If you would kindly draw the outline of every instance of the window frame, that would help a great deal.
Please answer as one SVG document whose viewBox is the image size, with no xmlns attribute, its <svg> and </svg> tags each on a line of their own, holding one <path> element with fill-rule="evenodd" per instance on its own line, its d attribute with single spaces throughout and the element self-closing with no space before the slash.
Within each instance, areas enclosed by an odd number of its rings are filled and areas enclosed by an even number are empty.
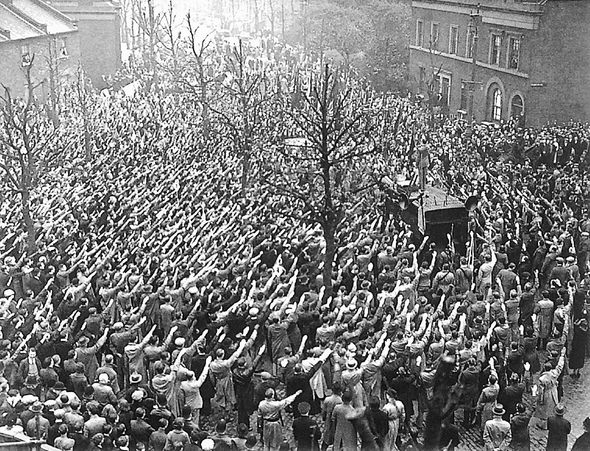
<svg viewBox="0 0 590 451">
<path fill-rule="evenodd" d="M 523 96 L 519 93 L 515 93 L 510 100 L 510 118 L 514 118 L 515 117 L 514 112 L 514 101 L 517 97 L 519 98 L 521 103 L 518 107 L 520 108 L 520 114 L 518 115 L 525 113 L 525 104 Z"/>
<path fill-rule="evenodd" d="M 520 67 L 521 42 L 522 42 L 521 38 L 517 36 L 513 35 L 508 35 L 508 43 L 506 59 L 506 68 L 512 70 L 518 71 Z M 512 68 L 510 64 L 511 63 L 512 47 L 512 41 L 518 42 L 518 57 L 516 67 Z"/>
<path fill-rule="evenodd" d="M 503 96 L 501 88 L 498 86 L 494 86 L 491 97 L 491 121 L 501 122 L 502 118 Z M 499 94 L 499 105 L 496 104 L 496 94 Z M 496 116 L 496 112 L 498 113 L 497 118 Z"/>
<path fill-rule="evenodd" d="M 424 44 L 424 22 L 421 18 L 416 21 L 416 31 L 415 42 L 417 47 L 423 48 Z M 421 33 L 419 33 L 419 25 L 421 25 Z"/>
<path fill-rule="evenodd" d="M 489 65 L 500 66 L 501 56 L 502 36 L 499 32 L 493 32 L 489 35 L 491 36 L 490 40 L 489 59 Z M 496 61 L 492 61 L 493 52 L 496 39 L 499 39 Z"/>
<path fill-rule="evenodd" d="M 469 86 L 467 82 L 463 81 L 461 81 L 460 92 L 460 101 L 459 110 L 466 111 L 467 111 L 469 104 Z M 463 100 L 465 100 L 465 105 L 463 105 Z"/>
<path fill-rule="evenodd" d="M 437 78 L 438 88 L 438 93 L 441 97 L 441 101 L 443 98 L 443 79 L 447 79 L 448 81 L 448 92 L 446 104 L 447 107 L 450 107 L 451 100 L 452 80 L 452 74 L 446 73 L 439 73 Z"/>
<path fill-rule="evenodd" d="M 448 49 L 448 53 L 452 55 L 456 55 L 458 54 L 459 44 L 459 26 L 457 25 L 452 24 L 449 28 L 449 36 Z M 455 34 L 454 47 L 452 38 L 453 34 L 453 30 L 455 30 Z M 454 48 L 451 47 L 453 46 Z"/>
<path fill-rule="evenodd" d="M 472 27 L 468 27 L 466 33 L 466 38 L 465 57 L 471 59 L 473 58 L 473 47 L 475 43 L 476 31 Z"/>
<path fill-rule="evenodd" d="M 430 33 L 430 48 L 433 50 L 438 50 L 438 45 L 440 37 L 440 23 L 438 22 L 431 22 Z M 437 33 L 436 36 L 436 40 L 433 40 L 433 31 L 436 26 Z"/>
</svg>

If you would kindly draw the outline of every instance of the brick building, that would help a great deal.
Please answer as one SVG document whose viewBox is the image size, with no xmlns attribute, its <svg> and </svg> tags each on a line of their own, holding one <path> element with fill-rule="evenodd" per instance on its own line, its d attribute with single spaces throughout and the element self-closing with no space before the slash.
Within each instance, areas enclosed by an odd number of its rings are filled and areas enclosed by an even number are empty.
<svg viewBox="0 0 590 451">
<path fill-rule="evenodd" d="M 114 74 L 121 66 L 121 9 L 118 2 L 107 0 L 50 0 L 51 5 L 76 22 L 79 32 L 80 48 L 83 68 L 92 81 L 94 87 L 101 89 L 106 86 L 103 77 Z"/>
<path fill-rule="evenodd" d="M 0 0 L 0 76 L 0 83 L 8 87 L 13 97 L 22 97 L 26 92 L 27 84 L 24 70 L 32 61 L 31 76 L 33 83 L 37 85 L 36 94 L 40 100 L 45 100 L 49 94 L 52 86 L 57 87 L 76 76 L 76 69 L 79 63 L 80 57 L 76 26 L 68 17 L 39 0 Z"/>
<path fill-rule="evenodd" d="M 412 0 L 413 30 L 410 48 L 410 74 L 415 90 L 426 95 L 435 94 L 440 105 L 452 114 L 468 118 L 472 112 L 474 120 L 500 121 L 522 114 L 529 126 L 542 126 L 551 122 L 586 121 L 590 119 L 590 0 Z"/>
</svg>

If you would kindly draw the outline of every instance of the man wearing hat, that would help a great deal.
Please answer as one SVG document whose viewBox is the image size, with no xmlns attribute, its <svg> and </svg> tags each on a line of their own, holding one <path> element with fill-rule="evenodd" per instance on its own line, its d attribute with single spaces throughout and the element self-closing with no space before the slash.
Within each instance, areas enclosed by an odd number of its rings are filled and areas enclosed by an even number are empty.
<svg viewBox="0 0 590 451">
<path fill-rule="evenodd" d="M 45 440 L 50 426 L 50 422 L 42 416 L 43 406 L 40 401 L 36 401 L 28 408 L 35 416 L 26 423 L 26 433 L 31 437 L 33 437 L 38 440 Z"/>
<path fill-rule="evenodd" d="M 89 381 L 94 381 L 96 371 L 98 368 L 98 361 L 96 355 L 97 353 L 107 341 L 109 329 L 107 326 L 102 335 L 93 346 L 88 347 L 89 341 L 88 337 L 82 336 L 78 341 L 78 346 L 76 349 L 76 361 L 84 364 L 87 377 Z"/>
<path fill-rule="evenodd" d="M 505 413 L 504 407 L 500 404 L 496 404 L 493 409 L 493 418 L 489 420 L 485 423 L 483 434 L 484 443 L 486 451 L 507 451 L 510 449 L 511 435 L 511 431 L 510 424 L 502 418 Z"/>
<path fill-rule="evenodd" d="M 554 416 L 548 417 L 547 424 L 548 433 L 546 449 L 548 451 L 567 451 L 568 445 L 568 435 L 571 431 L 571 423 L 564 418 L 565 410 L 565 406 L 562 404 L 556 404 L 554 411 Z"/>
</svg>

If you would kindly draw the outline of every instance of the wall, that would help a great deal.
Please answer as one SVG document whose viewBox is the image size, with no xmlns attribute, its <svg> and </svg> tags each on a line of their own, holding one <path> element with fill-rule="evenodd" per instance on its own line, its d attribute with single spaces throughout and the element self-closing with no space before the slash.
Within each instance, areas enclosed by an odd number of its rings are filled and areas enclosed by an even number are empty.
<svg viewBox="0 0 590 451">
<path fill-rule="evenodd" d="M 503 93 L 502 118 L 507 119 L 511 115 L 510 100 L 516 93 L 525 98 L 525 109 L 527 104 L 526 95 L 529 83 L 528 74 L 530 67 L 530 41 L 531 31 L 506 26 L 490 25 L 480 21 L 478 25 L 477 65 L 475 73 L 475 80 L 480 83 L 475 85 L 474 96 L 474 118 L 479 121 L 489 119 L 490 109 L 488 102 L 488 87 L 495 82 L 500 86 Z M 413 7 L 412 44 L 416 43 L 416 23 L 419 18 L 424 24 L 424 49 L 411 47 L 410 79 L 414 81 L 414 91 L 420 90 L 418 84 L 420 67 L 426 68 L 427 79 L 433 78 L 431 67 L 441 68 L 441 73 L 451 75 L 450 112 L 454 114 L 460 108 L 462 80 L 471 81 L 473 67 L 471 58 L 467 58 L 467 33 L 470 21 L 469 8 L 464 13 L 417 8 Z M 518 70 L 507 70 L 508 44 L 510 35 L 521 39 L 521 50 Z M 489 65 L 490 47 L 492 32 L 502 35 L 502 42 L 499 67 Z M 431 53 L 428 49 L 432 22 L 439 23 L 439 38 L 437 52 Z M 457 53 L 453 55 L 448 54 L 449 50 L 450 30 L 451 25 L 458 27 L 458 38 Z M 493 13 L 482 7 L 482 17 Z"/>
<path fill-rule="evenodd" d="M 49 93 L 49 65 L 47 60 L 49 56 L 49 41 L 47 37 L 39 37 L 30 39 L 1 42 L 0 47 L 0 83 L 10 88 L 13 97 L 23 97 L 26 92 L 26 80 L 22 65 L 21 52 L 22 45 L 28 45 L 30 53 L 35 55 L 31 73 L 34 84 L 45 80 L 47 81 L 37 88 L 36 95 L 43 102 Z M 59 38 L 65 38 L 67 43 L 68 58 L 58 60 L 58 72 L 60 80 L 64 83 L 75 78 L 80 59 L 80 49 L 77 32 L 55 35 Z"/>
<path fill-rule="evenodd" d="M 545 5 L 546 12 L 542 17 L 539 30 L 532 44 L 536 50 L 532 59 L 531 80 L 532 86 L 529 91 L 530 125 L 542 126 L 548 123 L 565 123 L 571 120 L 584 122 L 590 120 L 590 2 L 583 0 L 549 0 Z M 534 87 L 535 84 L 543 84 L 539 87 Z"/>
<path fill-rule="evenodd" d="M 91 17 L 81 17 L 77 22 L 80 38 L 80 43 L 83 67 L 89 76 L 95 88 L 100 89 L 104 88 L 106 85 L 103 80 L 103 75 L 113 75 L 121 66 L 120 18 L 118 14 L 102 14 Z"/>
</svg>

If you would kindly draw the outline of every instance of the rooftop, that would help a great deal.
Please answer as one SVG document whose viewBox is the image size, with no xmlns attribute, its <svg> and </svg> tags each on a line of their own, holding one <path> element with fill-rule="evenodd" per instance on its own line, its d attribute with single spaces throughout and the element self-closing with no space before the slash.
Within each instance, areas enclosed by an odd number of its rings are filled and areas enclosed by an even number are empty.
<svg viewBox="0 0 590 451">
<path fill-rule="evenodd" d="M 0 43 L 11 40 L 17 40 L 45 36 L 49 34 L 56 34 L 72 32 L 78 30 L 72 20 L 41 0 L 0 0 Z"/>
</svg>

